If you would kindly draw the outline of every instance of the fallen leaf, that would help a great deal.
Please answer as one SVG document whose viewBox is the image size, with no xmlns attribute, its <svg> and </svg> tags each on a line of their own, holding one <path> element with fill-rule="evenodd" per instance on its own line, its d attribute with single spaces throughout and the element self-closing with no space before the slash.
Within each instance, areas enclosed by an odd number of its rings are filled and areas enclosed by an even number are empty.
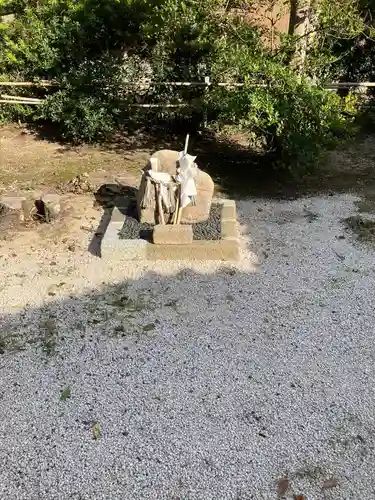
<svg viewBox="0 0 375 500">
<path fill-rule="evenodd" d="M 294 495 L 294 500 L 305 500 L 305 496 L 303 495 Z"/>
<path fill-rule="evenodd" d="M 335 251 L 334 252 L 335 254 L 340 261 L 345 261 L 345 256 L 342 255 Z"/>
<path fill-rule="evenodd" d="M 282 478 L 278 480 L 278 497 L 281 498 L 286 495 L 287 492 L 289 488 L 290 487 L 288 478 Z"/>
<path fill-rule="evenodd" d="M 64 402 L 68 399 L 70 398 L 71 394 L 70 387 L 66 387 L 65 389 L 61 391 L 60 400 Z"/>
<path fill-rule="evenodd" d="M 339 484 L 337 479 L 335 478 L 330 478 L 332 479 L 325 480 L 322 486 L 323 489 L 328 489 L 337 487 L 338 485 Z"/>
<path fill-rule="evenodd" d="M 88 226 L 81 226 L 80 229 L 89 233 L 94 233 L 95 231 L 96 230 L 92 227 Z"/>
<path fill-rule="evenodd" d="M 101 434 L 100 427 L 98 422 L 95 422 L 93 426 L 93 437 L 96 441 L 97 440 L 101 438 Z"/>
<path fill-rule="evenodd" d="M 154 330 L 155 328 L 155 323 L 149 323 L 151 324 L 147 324 L 143 326 L 143 330 L 144 332 L 148 332 Z"/>
</svg>

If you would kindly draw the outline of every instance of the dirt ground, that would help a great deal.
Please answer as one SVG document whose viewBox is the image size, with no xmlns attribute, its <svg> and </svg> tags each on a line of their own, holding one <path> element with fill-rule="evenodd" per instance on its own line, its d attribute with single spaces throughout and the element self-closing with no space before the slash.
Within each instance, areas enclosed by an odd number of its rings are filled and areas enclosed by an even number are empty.
<svg viewBox="0 0 375 500">
<path fill-rule="evenodd" d="M 116 178 L 125 185 L 136 187 L 140 178 L 140 170 L 154 151 L 171 146 L 168 144 L 151 142 L 142 147 L 122 143 L 107 147 L 81 146 L 73 148 L 39 138 L 20 127 L 2 127 L 0 131 L 0 195 L 9 194 L 24 194 L 61 193 L 65 212 L 61 222 L 53 224 L 33 224 L 23 227 L 13 225 L 10 231 L 1 231 L 1 239 L 7 241 L 7 249 L 11 241 L 16 250 L 25 247 L 53 244 L 61 244 L 71 248 L 80 246 L 83 233 L 95 232 L 101 217 L 101 208 L 95 205 L 94 193 L 74 193 L 64 189 L 68 182 L 80 175 L 84 174 L 95 189 L 107 183 L 114 183 Z M 321 193 L 349 192 L 361 195 L 363 200 L 359 209 L 365 212 L 373 212 L 375 208 L 375 136 L 367 136 L 357 140 L 351 144 L 330 154 L 327 163 L 313 175 L 301 180 L 299 184 L 292 182 L 281 185 L 268 180 L 250 179 L 243 189 L 245 182 L 236 190 L 236 184 L 223 172 L 232 170 L 237 160 L 240 169 L 249 169 L 245 157 L 233 151 L 216 149 L 213 155 L 206 143 L 201 147 L 197 143 L 196 148 L 203 159 L 202 164 L 215 179 L 218 195 L 225 194 L 235 197 L 251 196 L 262 197 L 294 197 L 298 195 L 311 195 Z M 219 174 L 211 166 L 220 163 L 224 166 Z"/>
<path fill-rule="evenodd" d="M 43 224 L 37 223 L 24 226 L 7 221 L 6 227 L 0 228 L 0 240 L 6 240 L 7 244 L 17 248 L 53 244 L 61 244 L 71 248 L 80 246 L 83 232 L 95 232 L 101 216 L 101 207 L 96 206 L 94 192 L 70 192 L 69 182 L 82 175 L 88 180 L 94 191 L 102 185 L 114 183 L 116 178 L 128 186 L 137 186 L 140 176 L 139 169 L 145 165 L 151 151 L 146 149 L 138 149 L 134 151 L 126 151 L 116 148 L 109 150 L 88 146 L 82 146 L 74 148 L 65 147 L 57 143 L 39 139 L 26 131 L 17 127 L 2 127 L 0 131 L 0 195 L 31 195 L 36 198 L 43 194 L 54 193 L 60 194 L 64 212 L 60 222 L 52 224 Z"/>
</svg>

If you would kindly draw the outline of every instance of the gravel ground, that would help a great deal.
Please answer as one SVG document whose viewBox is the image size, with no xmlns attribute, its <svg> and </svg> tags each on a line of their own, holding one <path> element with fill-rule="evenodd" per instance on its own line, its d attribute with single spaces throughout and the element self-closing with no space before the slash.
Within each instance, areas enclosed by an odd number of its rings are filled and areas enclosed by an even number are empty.
<svg viewBox="0 0 375 500">
<path fill-rule="evenodd" d="M 209 219 L 206 221 L 198 223 L 192 225 L 193 233 L 193 240 L 216 240 L 220 239 L 221 204 L 213 204 L 211 208 Z M 118 236 L 122 239 L 143 239 L 152 240 L 152 233 L 153 225 L 145 223 L 139 223 L 137 219 L 128 216 L 125 220 L 124 225 Z"/>
<path fill-rule="evenodd" d="M 0 397 L 0 498 L 9 500 L 184 499 L 211 500 L 277 499 L 289 487 L 284 497 L 317 500 L 375 498 L 374 404 L 375 366 L 374 321 L 375 277 L 373 248 L 358 245 L 340 221 L 355 213 L 354 198 L 346 195 L 289 202 L 249 201 L 239 203 L 243 248 L 241 262 L 234 267 L 217 263 L 185 263 L 123 264 L 102 262 L 84 253 L 65 253 L 43 248 L 26 258 L 5 242 L 0 249 L 1 292 Z"/>
</svg>

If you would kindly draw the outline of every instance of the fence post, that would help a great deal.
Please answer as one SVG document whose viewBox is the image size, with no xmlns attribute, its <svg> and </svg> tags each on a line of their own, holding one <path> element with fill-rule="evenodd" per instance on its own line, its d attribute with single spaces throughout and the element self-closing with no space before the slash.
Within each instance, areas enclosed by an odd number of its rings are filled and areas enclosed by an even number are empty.
<svg viewBox="0 0 375 500">
<path fill-rule="evenodd" d="M 211 84 L 209 76 L 205 76 L 204 81 L 205 82 L 204 97 L 205 100 L 204 107 L 203 126 L 204 130 L 207 126 L 208 122 L 208 109 L 206 105 L 206 98 L 209 91 L 209 88 Z"/>
</svg>

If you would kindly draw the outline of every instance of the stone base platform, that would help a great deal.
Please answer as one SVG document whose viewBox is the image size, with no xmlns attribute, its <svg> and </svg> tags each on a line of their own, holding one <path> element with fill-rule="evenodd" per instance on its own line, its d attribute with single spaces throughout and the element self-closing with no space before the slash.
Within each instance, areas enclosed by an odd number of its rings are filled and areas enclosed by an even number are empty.
<svg viewBox="0 0 375 500">
<path fill-rule="evenodd" d="M 237 261 L 240 256 L 237 224 L 236 217 L 236 203 L 232 200 L 216 200 L 222 205 L 221 216 L 221 240 L 199 240 L 186 242 L 160 243 L 151 243 L 145 240 L 124 240 L 119 238 L 118 233 L 122 228 L 124 223 L 125 217 L 116 207 L 113 211 L 110 222 L 101 242 L 101 255 L 103 259 L 108 260 L 128 261 L 132 260 L 136 261 L 141 260 L 188 260 L 192 261 L 197 260 L 201 261 L 206 260 Z"/>
</svg>

